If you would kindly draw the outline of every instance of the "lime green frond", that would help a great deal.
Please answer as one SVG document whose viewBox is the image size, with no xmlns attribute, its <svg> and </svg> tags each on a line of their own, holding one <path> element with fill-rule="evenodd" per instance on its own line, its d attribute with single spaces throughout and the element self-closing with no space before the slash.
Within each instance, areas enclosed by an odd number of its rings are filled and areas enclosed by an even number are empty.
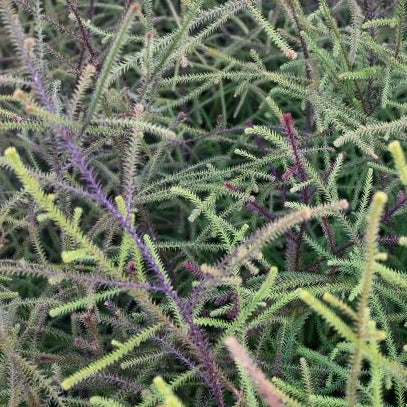
<svg viewBox="0 0 407 407">
<path fill-rule="evenodd" d="M 66 390 L 71 388 L 88 377 L 104 369 L 121 359 L 130 353 L 133 349 L 137 347 L 142 343 L 146 341 L 158 331 L 162 326 L 160 323 L 145 329 L 138 334 L 131 338 L 109 354 L 91 364 L 75 373 L 66 379 L 61 383 L 61 387 Z"/>
</svg>

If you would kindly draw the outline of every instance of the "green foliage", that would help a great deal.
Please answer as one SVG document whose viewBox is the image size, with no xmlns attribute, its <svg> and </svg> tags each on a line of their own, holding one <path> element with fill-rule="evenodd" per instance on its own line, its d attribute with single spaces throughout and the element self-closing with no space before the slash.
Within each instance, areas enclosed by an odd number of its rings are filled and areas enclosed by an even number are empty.
<svg viewBox="0 0 407 407">
<path fill-rule="evenodd" d="M 63 406 L 138 407 L 237 406 L 406 406 L 407 237 L 407 166 L 405 157 L 407 120 L 407 80 L 406 1 L 247 0 L 103 1 L 0 0 L 0 150 L 0 405 L 18 407 Z"/>
<path fill-rule="evenodd" d="M 163 406 L 168 407 L 183 407 L 183 405 L 179 399 L 174 395 L 170 386 L 164 381 L 162 377 L 158 376 L 154 378 L 153 382 L 155 386 L 164 399 L 163 402 Z"/>
</svg>

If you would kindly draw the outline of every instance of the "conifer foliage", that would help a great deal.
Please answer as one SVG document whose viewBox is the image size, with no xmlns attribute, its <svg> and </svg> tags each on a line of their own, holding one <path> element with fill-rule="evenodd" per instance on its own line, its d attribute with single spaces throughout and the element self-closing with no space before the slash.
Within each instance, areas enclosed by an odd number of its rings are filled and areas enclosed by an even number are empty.
<svg viewBox="0 0 407 407">
<path fill-rule="evenodd" d="M 195 0 L 165 1 L 0 0 L 0 405 L 13 407 L 48 406 L 150 407 L 373 406 L 405 407 L 407 400 L 407 115 L 407 0 L 347 0 Z"/>
</svg>

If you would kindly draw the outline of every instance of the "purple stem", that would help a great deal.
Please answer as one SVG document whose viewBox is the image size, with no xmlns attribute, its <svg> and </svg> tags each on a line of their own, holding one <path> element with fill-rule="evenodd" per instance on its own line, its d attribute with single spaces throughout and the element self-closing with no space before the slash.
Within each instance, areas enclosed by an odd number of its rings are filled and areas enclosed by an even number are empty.
<svg viewBox="0 0 407 407">
<path fill-rule="evenodd" d="M 63 128 L 63 136 L 66 146 L 70 152 L 74 163 L 77 167 L 86 181 L 96 201 L 106 208 L 119 223 L 133 238 L 136 242 L 143 256 L 153 271 L 161 289 L 170 298 L 171 298 L 180 310 L 185 320 L 189 327 L 190 334 L 201 353 L 201 361 L 207 370 L 209 380 L 211 384 L 211 389 L 220 407 L 224 407 L 223 393 L 218 371 L 209 344 L 201 331 L 196 325 L 189 311 L 184 302 L 170 284 L 166 280 L 162 274 L 159 267 L 152 256 L 149 250 L 137 233 L 132 227 L 128 218 L 123 217 L 118 210 L 113 204 L 104 194 L 100 185 L 97 181 L 89 168 L 83 155 L 73 140 L 69 132 Z"/>
<path fill-rule="evenodd" d="M 378 238 L 379 243 L 386 244 L 394 245 L 398 245 L 399 243 L 400 237 L 398 236 L 393 236 L 385 235 Z"/>
<path fill-rule="evenodd" d="M 384 214 L 382 222 L 385 224 L 389 223 L 394 215 L 403 207 L 407 204 L 407 194 L 404 192 L 400 192 L 397 199 L 396 203 L 390 208 Z"/>
<path fill-rule="evenodd" d="M 322 224 L 325 234 L 327 237 L 328 243 L 332 252 L 335 252 L 335 242 L 334 235 L 332 229 L 330 225 L 327 217 L 323 217 L 322 220 Z"/>
<path fill-rule="evenodd" d="M 246 203 L 246 207 L 249 211 L 258 213 L 259 214 L 268 220 L 272 220 L 276 218 L 266 209 L 261 206 L 253 199 L 254 200 L 250 200 Z M 232 182 L 229 181 L 224 183 L 225 188 L 233 192 L 239 193 L 243 193 L 242 189 L 234 185 Z"/>
<path fill-rule="evenodd" d="M 191 272 L 200 279 L 203 280 L 212 279 L 215 277 L 212 275 L 208 274 L 204 272 L 195 264 L 191 262 L 187 261 L 186 261 L 183 266 L 185 270 L 187 270 Z"/>
<path fill-rule="evenodd" d="M 307 178 L 306 172 L 300 155 L 294 126 L 294 122 L 290 113 L 284 114 L 282 119 L 284 127 L 285 133 L 288 139 L 292 149 L 294 160 L 294 164 L 298 172 L 301 181 L 305 181 Z"/>
<path fill-rule="evenodd" d="M 258 204 L 257 203 L 256 201 L 250 201 L 246 204 L 246 208 L 251 211 L 261 215 L 262 216 L 266 219 L 270 221 L 274 220 L 276 217 L 272 215 L 269 211 Z"/>
<path fill-rule="evenodd" d="M 299 149 L 294 125 L 294 121 L 290 113 L 283 114 L 282 123 L 284 130 L 292 149 L 295 173 L 299 175 L 299 180 L 302 182 L 306 181 L 307 176 Z M 288 246 L 287 252 L 290 258 L 293 256 L 292 266 L 294 270 L 298 270 L 300 261 L 303 238 L 306 228 L 306 224 L 305 222 L 301 224 L 299 233 L 296 239 L 295 247 Z M 308 204 L 310 199 L 309 195 L 308 186 L 302 190 L 302 199 L 305 204 Z"/>
</svg>

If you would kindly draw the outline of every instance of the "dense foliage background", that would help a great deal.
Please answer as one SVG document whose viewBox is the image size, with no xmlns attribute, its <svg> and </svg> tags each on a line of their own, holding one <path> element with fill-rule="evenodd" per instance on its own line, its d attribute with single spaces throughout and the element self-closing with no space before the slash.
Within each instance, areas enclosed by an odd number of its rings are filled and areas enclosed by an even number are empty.
<svg viewBox="0 0 407 407">
<path fill-rule="evenodd" d="M 403 151 L 407 134 L 407 45 L 405 33 L 407 5 L 405 0 L 270 0 L 143 0 L 139 2 L 100 0 L 0 0 L 0 365 L 0 406 L 263 406 L 406 406 L 407 248 L 407 166 Z"/>
</svg>

